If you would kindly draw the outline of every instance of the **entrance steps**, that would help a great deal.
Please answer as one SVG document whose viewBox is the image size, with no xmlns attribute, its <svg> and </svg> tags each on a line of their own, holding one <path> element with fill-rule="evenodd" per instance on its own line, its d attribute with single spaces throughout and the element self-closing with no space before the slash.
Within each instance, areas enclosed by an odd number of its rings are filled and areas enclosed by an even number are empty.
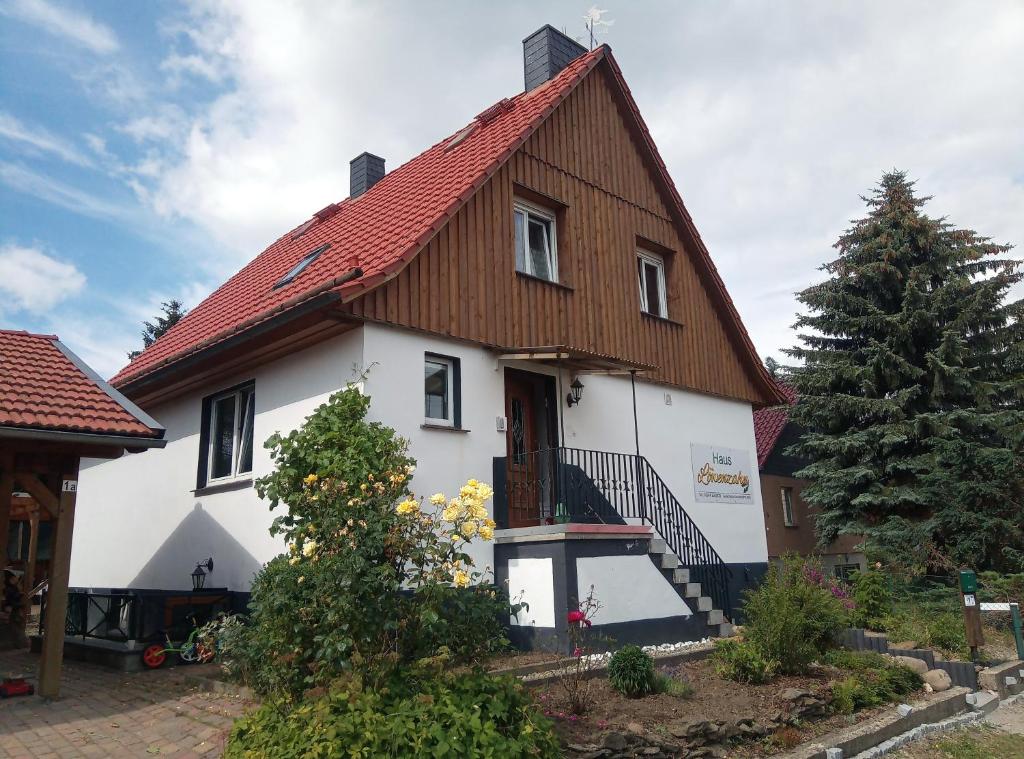
<svg viewBox="0 0 1024 759">
<path fill-rule="evenodd" d="M 734 627 L 727 619 L 723 610 L 715 608 L 711 597 L 702 594 L 701 583 L 690 581 L 690 570 L 682 566 L 678 557 L 669 550 L 664 539 L 653 537 L 649 545 L 649 558 L 695 615 L 703 616 L 710 637 L 731 637 L 734 633 Z"/>
</svg>

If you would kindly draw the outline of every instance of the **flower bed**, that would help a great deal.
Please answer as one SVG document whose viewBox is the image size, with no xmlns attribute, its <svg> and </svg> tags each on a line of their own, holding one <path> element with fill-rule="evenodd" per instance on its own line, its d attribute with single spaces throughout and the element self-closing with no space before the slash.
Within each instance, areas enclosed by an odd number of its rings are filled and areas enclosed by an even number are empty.
<svg viewBox="0 0 1024 759">
<path fill-rule="evenodd" d="M 685 752 L 707 747 L 727 748 L 729 756 L 765 757 L 792 747 L 838 727 L 869 719 L 890 706 L 861 710 L 852 715 L 833 713 L 831 688 L 850 674 L 847 670 L 815 665 L 807 675 L 777 677 L 770 682 L 758 685 L 742 684 L 720 677 L 709 659 L 701 659 L 658 668 L 659 672 L 693 687 L 692 696 L 682 697 L 661 693 L 629 699 L 616 692 L 605 677 L 596 677 L 591 685 L 591 707 L 585 715 L 573 715 L 562 689 L 553 682 L 532 689 L 545 714 L 553 719 L 568 756 L 607 756 L 630 755 L 638 749 L 652 749 L 648 756 L 686 756 Z"/>
</svg>

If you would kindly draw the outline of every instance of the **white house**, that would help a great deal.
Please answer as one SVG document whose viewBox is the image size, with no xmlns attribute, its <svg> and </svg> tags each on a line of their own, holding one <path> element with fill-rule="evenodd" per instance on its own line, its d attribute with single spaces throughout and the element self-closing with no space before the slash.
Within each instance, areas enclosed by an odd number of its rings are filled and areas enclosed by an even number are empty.
<svg viewBox="0 0 1024 759">
<path fill-rule="evenodd" d="M 112 379 L 112 384 L 167 428 L 165 449 L 83 466 L 78 510 L 83 517 L 72 560 L 72 585 L 95 588 L 186 588 L 197 560 L 215 557 L 214 585 L 245 591 L 258 567 L 284 549 L 267 531 L 273 515 L 253 490 L 253 480 L 270 471 L 266 437 L 293 429 L 333 392 L 356 380 L 372 398 L 371 415 L 408 438 L 418 466 L 412 485 L 419 494 L 454 490 L 470 476 L 495 483 L 496 540 L 476 546 L 477 559 L 531 605 L 513 629 L 521 643 L 555 634 L 575 600 L 593 586 L 604 607 L 595 622 L 622 640 L 680 641 L 722 631 L 743 586 L 758 579 L 767 561 L 751 409 L 781 401 L 658 154 L 609 48 L 587 51 L 548 26 L 524 40 L 526 91 L 489 107 L 464 128 L 388 174 L 383 160 L 365 152 L 352 162 L 351 197 L 323 209 L 277 240 Z"/>
</svg>

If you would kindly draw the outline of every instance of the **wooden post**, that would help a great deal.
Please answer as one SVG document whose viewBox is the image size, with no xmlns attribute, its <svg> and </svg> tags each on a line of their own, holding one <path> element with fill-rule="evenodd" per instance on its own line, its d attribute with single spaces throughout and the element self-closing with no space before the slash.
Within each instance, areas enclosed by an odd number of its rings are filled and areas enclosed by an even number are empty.
<svg viewBox="0 0 1024 759">
<path fill-rule="evenodd" d="M 32 598 L 31 593 L 36 581 L 35 573 L 38 551 L 38 540 L 40 520 L 40 508 L 38 504 L 33 507 L 30 518 L 30 535 L 28 556 L 23 580 L 24 604 L 26 624 L 32 610 Z"/>
<path fill-rule="evenodd" d="M 77 487 L 79 461 L 76 457 L 63 470 L 60 485 L 59 509 L 53 542 L 44 624 L 44 629 L 38 691 L 41 697 L 54 699 L 59 696 L 60 678 L 64 643 L 67 600 Z"/>
<path fill-rule="evenodd" d="M 5 453 L 0 455 L 0 569 L 6 566 L 9 558 L 8 553 L 9 529 L 14 487 L 13 462 L 13 457 Z"/>
<path fill-rule="evenodd" d="M 972 662 L 978 663 L 979 650 L 984 644 L 981 622 L 980 609 L 977 599 L 977 592 L 978 588 L 976 574 L 971 570 L 966 569 L 959 572 L 961 596 L 965 622 L 966 639 L 970 649 Z"/>
</svg>

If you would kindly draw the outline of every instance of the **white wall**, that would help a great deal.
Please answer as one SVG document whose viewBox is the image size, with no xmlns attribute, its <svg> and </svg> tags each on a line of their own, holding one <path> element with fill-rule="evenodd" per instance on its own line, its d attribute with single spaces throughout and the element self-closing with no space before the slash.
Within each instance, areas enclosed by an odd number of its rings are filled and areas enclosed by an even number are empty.
<svg viewBox="0 0 1024 759">
<path fill-rule="evenodd" d="M 216 566 L 207 586 L 246 590 L 258 568 L 283 550 L 283 539 L 270 537 L 268 530 L 274 516 L 252 489 L 195 496 L 202 397 L 253 378 L 255 382 L 254 479 L 271 471 L 269 453 L 261 444 L 275 431 L 288 432 L 355 375 L 354 368 L 363 366 L 361 330 L 356 330 L 249 372 L 146 411 L 166 427 L 167 447 L 108 461 L 84 460 L 80 476 L 71 570 L 71 585 L 93 587 L 136 587 L 178 589 L 191 588 L 190 574 L 197 562 L 212 556 Z"/>
<path fill-rule="evenodd" d="M 496 431 L 495 418 L 504 414 L 504 368 L 508 366 L 556 376 L 556 369 L 534 362 L 502 362 L 493 351 L 460 342 L 377 325 L 364 327 L 366 364 L 375 363 L 365 387 L 372 397 L 371 415 L 395 428 L 411 442 L 411 450 L 419 465 L 412 484 L 418 495 L 428 496 L 439 489 L 451 494 L 467 477 L 490 480 L 494 457 L 505 456 L 505 434 Z M 750 504 L 697 504 L 694 497 L 689 445 L 694 442 L 747 450 L 754 465 L 756 457 L 751 405 L 670 388 L 638 380 L 636 390 L 641 450 L 726 562 L 766 562 L 767 550 L 756 465 L 750 473 L 754 501 Z M 569 410 L 560 397 L 567 446 L 607 451 L 631 453 L 635 451 L 631 385 L 628 376 L 583 375 L 584 388 L 582 402 Z M 460 358 L 462 378 L 462 423 L 469 433 L 423 428 L 422 383 L 425 351 Z M 477 547 L 478 564 L 488 564 L 493 553 L 489 545 Z M 562 379 L 562 394 L 567 393 L 572 376 L 566 372 Z M 666 405 L 665 393 L 671 394 L 671 405 Z"/>
<path fill-rule="evenodd" d="M 601 606 L 591 619 L 596 624 L 610 624 L 645 619 L 663 618 L 677 616 L 689 616 L 693 613 L 646 555 L 625 555 L 619 556 L 581 557 L 576 560 L 577 578 L 576 599 L 586 599 L 592 586 L 595 598 L 600 600 Z"/>
<path fill-rule="evenodd" d="M 496 430 L 496 417 L 504 415 L 504 370 L 507 365 L 554 375 L 554 369 L 536 363 L 499 361 L 494 352 L 470 344 L 367 323 L 364 327 L 257 369 L 147 411 L 167 428 L 168 447 L 107 462 L 84 462 L 80 480 L 71 580 L 77 586 L 184 588 L 195 563 L 213 555 L 217 567 L 209 584 L 246 590 L 255 571 L 284 547 L 267 533 L 273 516 L 252 489 L 194 497 L 202 397 L 243 381 L 256 379 L 255 478 L 270 471 L 269 455 L 261 444 L 274 431 L 286 432 L 298 426 L 320 403 L 367 367 L 371 368 L 364 389 L 372 397 L 370 417 L 391 426 L 409 440 L 418 465 L 412 484 L 416 494 L 427 497 L 438 490 L 451 494 L 469 477 L 492 481 L 493 458 L 505 455 L 505 434 Z M 768 560 L 756 469 L 750 473 L 755 504 L 695 504 L 690 471 L 690 442 L 699 442 L 748 450 L 756 461 L 751 406 L 637 381 L 637 396 L 641 450 L 727 562 L 758 562 Z M 631 389 L 628 378 L 586 375 L 582 403 L 569 410 L 559 398 L 568 446 L 631 453 L 634 449 Z M 461 366 L 463 432 L 423 428 L 423 352 L 459 357 Z M 471 553 L 481 571 L 493 562 L 493 546 L 477 541 Z M 564 374 L 562 392 L 566 392 L 572 375 Z M 672 405 L 665 405 L 665 392 L 672 395 Z"/>
</svg>

